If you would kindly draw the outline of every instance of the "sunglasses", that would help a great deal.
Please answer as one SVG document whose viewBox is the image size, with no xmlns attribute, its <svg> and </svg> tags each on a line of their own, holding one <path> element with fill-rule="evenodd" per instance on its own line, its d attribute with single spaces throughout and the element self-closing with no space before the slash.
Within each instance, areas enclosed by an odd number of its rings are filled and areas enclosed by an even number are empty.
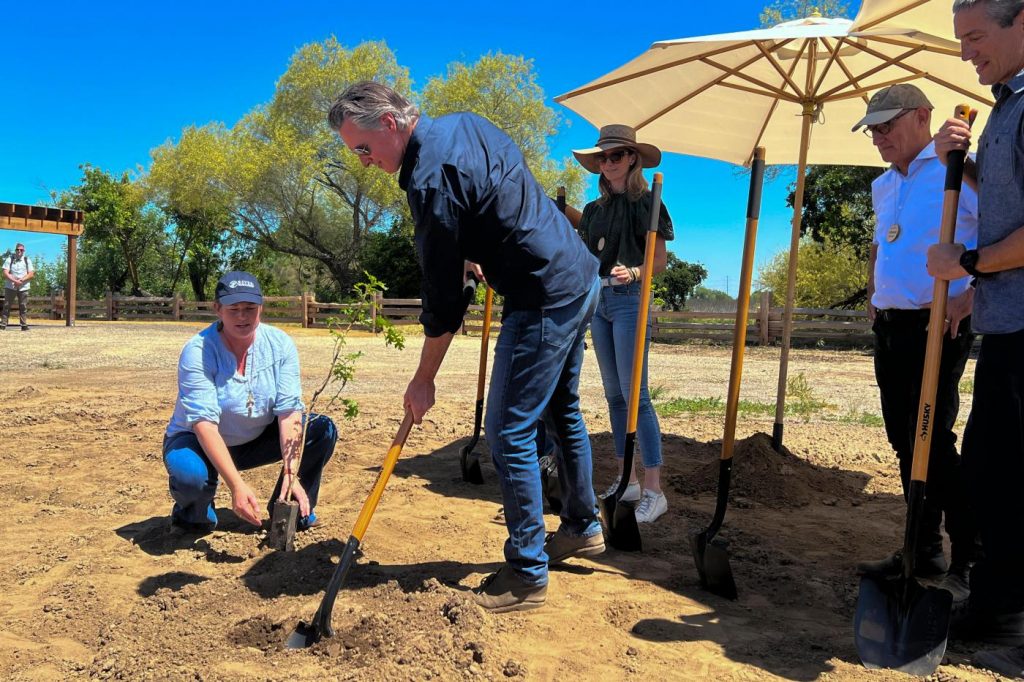
<svg viewBox="0 0 1024 682">
<path fill-rule="evenodd" d="M 915 110 L 913 109 L 906 109 L 888 121 L 880 124 L 865 126 L 862 131 L 866 136 L 871 137 L 874 133 L 878 133 L 880 135 L 886 135 L 891 132 L 894 122 L 900 118 Z"/>
<path fill-rule="evenodd" d="M 351 148 L 351 151 L 355 154 L 359 156 L 366 156 L 371 154 L 371 150 L 369 146 L 365 144 L 361 144 Z"/>
<path fill-rule="evenodd" d="M 618 150 L 607 154 L 601 153 L 595 155 L 595 158 L 599 166 L 609 161 L 611 164 L 616 164 L 620 162 L 624 156 L 631 153 L 629 150 Z"/>
<path fill-rule="evenodd" d="M 17 248 L 19 249 L 15 249 L 15 252 L 20 253 L 22 253 L 26 250 L 22 248 Z"/>
</svg>

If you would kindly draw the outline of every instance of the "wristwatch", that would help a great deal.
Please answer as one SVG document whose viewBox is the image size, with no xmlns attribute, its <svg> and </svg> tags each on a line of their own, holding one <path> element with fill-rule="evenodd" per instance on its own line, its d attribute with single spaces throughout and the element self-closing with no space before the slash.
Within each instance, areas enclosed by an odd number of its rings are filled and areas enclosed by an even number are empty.
<svg viewBox="0 0 1024 682">
<path fill-rule="evenodd" d="M 977 268 L 977 264 L 979 257 L 979 251 L 976 249 L 968 249 L 963 252 L 959 259 L 959 265 L 970 275 L 976 278 L 983 277 L 987 274 L 980 272 Z"/>
</svg>

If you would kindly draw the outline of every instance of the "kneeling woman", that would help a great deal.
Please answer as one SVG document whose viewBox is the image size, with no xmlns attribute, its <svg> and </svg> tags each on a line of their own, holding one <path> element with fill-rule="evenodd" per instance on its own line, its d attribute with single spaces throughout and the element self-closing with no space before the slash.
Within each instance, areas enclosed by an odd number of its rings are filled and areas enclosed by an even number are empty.
<svg viewBox="0 0 1024 682">
<path fill-rule="evenodd" d="M 336 427 L 328 416 L 310 414 L 301 462 L 297 462 L 303 414 L 298 356 L 294 342 L 282 331 L 260 322 L 263 298 L 259 284 L 249 272 L 230 272 L 222 277 L 216 287 L 214 308 L 219 321 L 189 339 L 183 349 L 178 364 L 178 393 L 175 408 L 164 438 L 163 456 L 170 480 L 170 492 L 174 502 L 171 518 L 172 527 L 191 532 L 210 531 L 218 524 L 213 502 L 220 476 L 230 489 L 234 514 L 256 526 L 262 525 L 259 500 L 239 472 L 280 461 L 283 467 L 267 511 L 276 499 L 283 499 L 290 486 L 300 509 L 299 530 L 317 524 L 315 511 L 323 468 L 332 455 L 337 438 Z"/>
</svg>

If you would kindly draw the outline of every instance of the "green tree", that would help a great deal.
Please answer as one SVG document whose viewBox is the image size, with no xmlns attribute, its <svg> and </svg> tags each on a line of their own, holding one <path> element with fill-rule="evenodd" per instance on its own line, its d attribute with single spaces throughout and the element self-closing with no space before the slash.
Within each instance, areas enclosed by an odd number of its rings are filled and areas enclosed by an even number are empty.
<svg viewBox="0 0 1024 682">
<path fill-rule="evenodd" d="M 674 311 L 682 310 L 688 298 L 707 276 L 707 272 L 702 264 L 683 261 L 670 252 L 667 255 L 667 266 L 665 270 L 654 277 L 652 284 L 657 297 Z"/>
<path fill-rule="evenodd" d="M 522 151 L 531 171 L 550 196 L 554 197 L 559 186 L 565 186 L 568 203 L 582 206 L 586 172 L 570 158 L 557 162 L 551 159 L 548 141 L 566 121 L 562 115 L 546 105 L 544 92 L 537 82 L 532 60 L 497 52 L 485 55 L 472 65 L 457 62 L 449 65 L 445 77 L 436 76 L 430 79 L 424 89 L 422 107 L 425 113 L 434 117 L 456 112 L 472 112 L 485 117 L 510 136 Z"/>
<path fill-rule="evenodd" d="M 773 26 L 783 22 L 810 16 L 817 13 L 825 17 L 848 17 L 850 3 L 839 0 L 775 0 L 764 7 L 760 14 L 761 25 L 765 27 Z"/>
<path fill-rule="evenodd" d="M 871 183 L 883 172 L 882 168 L 820 165 L 810 167 L 805 180 L 805 191 L 801 232 L 820 243 L 826 243 L 835 246 L 849 246 L 858 258 L 867 260 L 874 232 L 875 220 L 871 197 Z M 787 204 L 792 208 L 795 198 L 795 192 L 791 190 L 787 198 Z"/>
<path fill-rule="evenodd" d="M 144 285 L 160 288 L 165 274 L 163 251 L 166 238 L 165 232 L 166 218 L 160 210 L 147 202 L 143 189 L 127 171 L 116 177 L 89 164 L 84 164 L 82 183 L 53 197 L 58 204 L 85 211 L 84 235 L 80 240 L 82 258 L 79 267 L 84 292 L 99 296 L 105 289 L 121 291 L 127 287 L 133 295 L 141 295 Z"/>
<path fill-rule="evenodd" d="M 850 245 L 834 245 L 803 239 L 799 246 L 795 303 L 796 307 L 826 308 L 835 307 L 839 304 L 846 307 L 857 292 L 866 286 L 867 276 L 867 266 Z M 773 291 L 773 305 L 784 306 L 787 276 L 788 253 L 784 251 L 779 253 L 759 271 L 759 286 Z"/>
<path fill-rule="evenodd" d="M 421 274 L 410 226 L 397 223 L 387 232 L 375 232 L 370 235 L 364 247 L 361 262 L 365 271 L 382 283 L 388 297 L 401 298 L 410 298 L 419 297 L 421 292 Z"/>
</svg>

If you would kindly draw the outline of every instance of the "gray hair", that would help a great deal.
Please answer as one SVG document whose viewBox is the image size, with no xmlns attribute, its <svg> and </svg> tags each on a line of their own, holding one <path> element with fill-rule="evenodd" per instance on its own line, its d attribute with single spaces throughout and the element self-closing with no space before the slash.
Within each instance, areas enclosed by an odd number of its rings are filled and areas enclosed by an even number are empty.
<svg viewBox="0 0 1024 682">
<path fill-rule="evenodd" d="M 392 114 L 399 130 L 405 130 L 419 118 L 419 109 L 407 99 L 390 87 L 373 81 L 361 81 L 349 86 L 337 99 L 329 111 L 328 120 L 331 129 L 338 130 L 347 118 L 360 127 L 367 130 L 378 130 L 382 127 L 380 119 L 385 114 Z"/>
<path fill-rule="evenodd" d="M 1018 15 L 1024 8 L 1024 0 L 954 0 L 952 10 L 954 14 L 962 10 L 969 9 L 974 6 L 983 4 L 989 17 L 1001 27 L 1005 28 L 1010 26 Z"/>
</svg>

